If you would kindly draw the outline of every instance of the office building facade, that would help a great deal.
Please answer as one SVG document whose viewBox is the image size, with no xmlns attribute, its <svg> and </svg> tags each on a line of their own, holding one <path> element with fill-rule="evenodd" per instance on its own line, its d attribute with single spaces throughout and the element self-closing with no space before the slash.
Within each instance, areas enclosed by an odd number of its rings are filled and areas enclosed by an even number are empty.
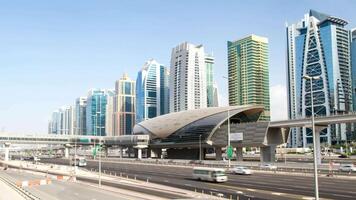
<svg viewBox="0 0 356 200">
<path fill-rule="evenodd" d="M 103 89 L 91 89 L 88 93 L 87 99 L 86 114 L 86 135 L 103 136 L 107 135 L 106 134 L 105 126 L 106 124 L 106 115 L 107 95 L 107 91 Z"/>
<path fill-rule="evenodd" d="M 75 108 L 75 123 L 74 121 L 75 127 L 74 134 L 77 135 L 86 135 L 86 113 L 87 97 L 80 97 L 76 99 Z"/>
<path fill-rule="evenodd" d="M 170 76 L 169 82 L 170 102 L 170 112 L 176 112 L 193 109 L 206 108 L 207 106 L 207 94 L 206 71 L 205 56 L 204 47 L 201 45 L 195 45 L 185 42 L 172 49 L 171 57 Z"/>
<path fill-rule="evenodd" d="M 49 132 L 50 134 L 67 135 L 73 135 L 74 133 L 74 111 L 73 106 L 63 106 L 57 110 L 52 113 L 52 115 L 51 119 L 49 123 Z"/>
<path fill-rule="evenodd" d="M 213 55 L 207 54 L 205 56 L 206 74 L 207 95 L 207 107 L 217 107 L 215 106 L 219 103 L 214 101 L 216 100 L 214 97 L 214 92 L 216 92 L 214 87 L 218 86 L 216 84 L 214 85 L 214 71 L 213 73 L 215 61 Z"/>
<path fill-rule="evenodd" d="M 108 90 L 107 91 L 107 100 L 105 118 L 105 128 L 106 136 L 114 136 L 114 115 L 115 111 L 114 110 L 115 94 L 115 90 L 114 89 L 110 89 Z"/>
<path fill-rule="evenodd" d="M 352 110 L 351 75 L 349 33 L 344 27 L 348 24 L 345 20 L 318 12 L 311 9 L 300 22 L 287 26 L 286 30 L 287 38 L 287 76 L 288 114 L 290 119 L 297 119 L 311 116 L 311 97 L 310 84 L 309 80 L 303 78 L 303 76 L 310 76 L 319 77 L 319 80 L 313 80 L 313 87 L 314 111 L 316 116 L 328 116 L 334 114 L 340 114 L 347 113 Z M 340 124 L 331 126 L 323 130 L 320 136 L 320 142 L 330 144 L 345 141 L 350 128 L 344 124 Z M 313 141 L 311 128 L 301 128 L 299 129 L 292 129 L 289 140 L 289 147 L 306 147 L 311 145 Z"/>
<path fill-rule="evenodd" d="M 160 115 L 167 114 L 169 109 L 169 102 L 168 73 L 167 68 L 160 64 L 156 61 L 150 58 L 144 65 L 141 71 L 138 72 L 136 83 L 136 123 L 149 119 L 153 118 Z"/>
<path fill-rule="evenodd" d="M 115 88 L 114 111 L 115 111 L 114 116 L 114 136 L 125 135 L 132 135 L 132 129 L 135 124 L 135 100 L 136 96 L 135 92 L 135 82 L 129 78 L 127 74 L 124 74 L 122 78 L 116 81 Z"/>
<path fill-rule="evenodd" d="M 264 105 L 264 111 L 261 115 L 259 120 L 270 120 L 270 108 L 269 85 L 268 53 L 268 39 L 266 38 L 254 35 L 249 36 L 235 41 L 227 41 L 228 53 L 228 78 L 229 100 L 229 106 L 246 105 Z"/>
<path fill-rule="evenodd" d="M 352 74 L 352 88 L 353 106 L 353 111 L 356 111 L 356 28 L 355 28 L 350 31 L 351 40 L 351 56 Z"/>
</svg>

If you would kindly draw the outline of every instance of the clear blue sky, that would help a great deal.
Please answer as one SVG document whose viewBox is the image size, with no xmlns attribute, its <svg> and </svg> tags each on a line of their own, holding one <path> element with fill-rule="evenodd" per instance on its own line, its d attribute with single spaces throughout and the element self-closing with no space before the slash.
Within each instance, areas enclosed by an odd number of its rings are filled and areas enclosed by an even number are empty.
<svg viewBox="0 0 356 200">
<path fill-rule="evenodd" d="M 154 58 L 169 67 L 171 48 L 184 40 L 196 44 L 203 44 L 208 52 L 213 51 L 216 59 L 215 72 L 222 98 L 226 99 L 226 82 L 220 77 L 227 74 L 226 47 L 226 40 L 235 40 L 252 33 L 269 38 L 270 60 L 270 86 L 285 85 L 285 22 L 293 23 L 301 19 L 310 8 L 346 19 L 350 22 L 349 28 L 356 27 L 356 2 L 352 0 L 333 1 L 329 0 L 276 0 L 272 1 L 250 0 L 213 1 L 205 0 L 182 0 L 178 1 L 156 0 L 119 0 L 92 1 L 88 0 L 63 0 L 57 1 L 39 0 L 13 0 L 9 1 L 0 1 L 0 117 L 0 131 L 33 133 L 37 132 L 46 133 L 48 120 L 52 111 L 63 105 L 73 104 L 76 97 L 85 95 L 90 88 L 114 88 L 114 83 L 125 71 L 135 80 L 137 72 L 148 58 Z"/>
</svg>

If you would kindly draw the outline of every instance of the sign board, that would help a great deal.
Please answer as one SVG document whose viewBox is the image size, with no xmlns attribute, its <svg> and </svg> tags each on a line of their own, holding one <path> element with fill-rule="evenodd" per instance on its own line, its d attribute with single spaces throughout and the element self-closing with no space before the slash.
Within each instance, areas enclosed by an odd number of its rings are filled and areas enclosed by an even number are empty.
<svg viewBox="0 0 356 200">
<path fill-rule="evenodd" d="M 80 137 L 79 142 L 84 143 L 90 143 L 90 139 L 88 138 L 81 138 Z"/>
<path fill-rule="evenodd" d="M 232 146 L 228 146 L 227 151 L 227 156 L 230 160 L 233 156 L 233 147 Z"/>
<path fill-rule="evenodd" d="M 232 142 L 237 141 L 242 141 L 243 139 L 243 133 L 242 132 L 240 133 L 230 133 L 230 141 L 234 141 Z"/>
</svg>

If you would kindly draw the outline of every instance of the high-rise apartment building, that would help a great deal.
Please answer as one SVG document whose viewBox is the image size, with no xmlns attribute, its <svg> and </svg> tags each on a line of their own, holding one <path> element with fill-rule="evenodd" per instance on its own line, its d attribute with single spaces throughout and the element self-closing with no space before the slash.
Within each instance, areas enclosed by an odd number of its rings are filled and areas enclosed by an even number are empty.
<svg viewBox="0 0 356 200">
<path fill-rule="evenodd" d="M 350 31 L 351 40 L 351 56 L 352 76 L 352 90 L 353 108 L 353 112 L 355 112 L 356 110 L 356 28 L 355 28 Z M 356 141 L 356 123 L 354 123 L 351 137 L 348 138 L 348 140 Z"/>
<path fill-rule="evenodd" d="M 105 136 L 106 134 L 106 129 L 105 131 L 106 123 L 106 113 L 107 97 L 108 95 L 106 90 L 100 89 L 91 89 L 88 93 L 87 99 L 86 114 L 86 135 Z"/>
<path fill-rule="evenodd" d="M 124 74 L 122 78 L 116 81 L 115 90 L 114 111 L 115 109 L 114 118 L 114 132 L 115 136 L 122 135 L 128 135 L 132 134 L 132 130 L 135 123 L 135 100 L 136 96 L 135 91 L 135 82 L 129 78 L 127 74 Z"/>
<path fill-rule="evenodd" d="M 114 136 L 114 112 L 115 114 L 114 107 L 115 95 L 115 91 L 114 89 L 110 89 L 108 90 L 107 91 L 107 100 L 105 118 L 105 128 L 106 136 Z"/>
<path fill-rule="evenodd" d="M 219 100 L 218 87 L 216 81 L 213 85 L 213 103 L 211 107 L 219 107 Z"/>
<path fill-rule="evenodd" d="M 80 97 L 76 99 L 75 108 L 75 120 L 74 124 L 75 124 L 74 134 L 77 135 L 86 135 L 86 113 L 87 97 Z"/>
<path fill-rule="evenodd" d="M 215 60 L 213 56 L 209 54 L 206 54 L 205 56 L 206 74 L 207 95 L 207 107 L 217 107 L 215 106 L 219 103 L 217 102 L 213 102 L 217 99 L 214 98 L 214 92 L 216 92 L 214 86 L 218 86 L 216 85 L 214 85 L 214 74 L 213 72 Z"/>
<path fill-rule="evenodd" d="M 169 106 L 169 102 L 168 73 L 167 68 L 160 64 L 156 61 L 150 58 L 144 65 L 141 71 L 138 72 L 136 83 L 136 123 L 161 115 L 168 113 Z"/>
<path fill-rule="evenodd" d="M 55 111 L 52 113 L 52 117 L 50 121 L 49 127 L 49 132 L 50 134 L 69 135 L 73 135 L 74 133 L 74 111 L 72 106 L 64 106 L 59 109 Z"/>
<path fill-rule="evenodd" d="M 185 42 L 172 49 L 171 57 L 170 76 L 169 82 L 170 102 L 170 112 L 176 112 L 193 109 L 206 108 L 207 106 L 207 94 L 206 71 L 205 56 L 204 47 L 201 45 L 195 45 Z"/>
<path fill-rule="evenodd" d="M 253 35 L 234 41 L 227 41 L 228 53 L 228 78 L 229 100 L 229 106 L 255 104 L 264 106 L 264 110 L 259 120 L 270 120 L 270 108 L 269 85 L 268 53 L 268 40 L 267 38 Z"/>
<path fill-rule="evenodd" d="M 334 114 L 340 114 L 349 112 L 352 108 L 351 87 L 351 71 L 350 58 L 349 31 L 345 29 L 347 22 L 342 19 L 312 10 L 299 22 L 286 27 L 287 40 L 287 72 L 288 114 L 290 119 L 297 119 L 311 116 L 311 97 L 310 84 L 309 80 L 303 79 L 304 75 L 321 77 L 317 80 L 313 80 L 313 88 L 314 110 L 316 116 L 328 116 Z M 337 142 L 345 141 L 350 128 L 344 124 L 340 124 L 331 126 L 323 130 L 320 136 L 320 141 L 331 144 Z M 307 128 L 291 129 L 289 142 L 289 146 L 296 147 L 305 147 L 311 145 L 313 140 L 311 129 Z"/>
<path fill-rule="evenodd" d="M 353 29 L 352 29 L 350 34 L 351 36 L 351 55 L 352 73 L 352 85 L 353 103 L 353 111 L 356 111 L 356 28 L 355 28 Z"/>
</svg>

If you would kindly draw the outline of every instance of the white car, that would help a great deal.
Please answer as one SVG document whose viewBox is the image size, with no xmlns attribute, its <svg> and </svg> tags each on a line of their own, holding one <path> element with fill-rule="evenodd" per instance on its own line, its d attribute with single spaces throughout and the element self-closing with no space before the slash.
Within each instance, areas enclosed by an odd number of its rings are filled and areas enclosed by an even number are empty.
<svg viewBox="0 0 356 200">
<path fill-rule="evenodd" d="M 237 166 L 232 169 L 231 170 L 232 173 L 235 174 L 247 175 L 251 175 L 252 173 L 252 171 L 246 167 L 241 166 Z"/>
<path fill-rule="evenodd" d="M 349 172 L 356 172 L 356 167 L 352 164 L 344 164 L 340 166 L 340 170 L 342 171 Z"/>
<path fill-rule="evenodd" d="M 266 163 L 262 164 L 260 166 L 261 169 L 276 170 L 277 168 L 278 167 L 272 164 Z"/>
</svg>

